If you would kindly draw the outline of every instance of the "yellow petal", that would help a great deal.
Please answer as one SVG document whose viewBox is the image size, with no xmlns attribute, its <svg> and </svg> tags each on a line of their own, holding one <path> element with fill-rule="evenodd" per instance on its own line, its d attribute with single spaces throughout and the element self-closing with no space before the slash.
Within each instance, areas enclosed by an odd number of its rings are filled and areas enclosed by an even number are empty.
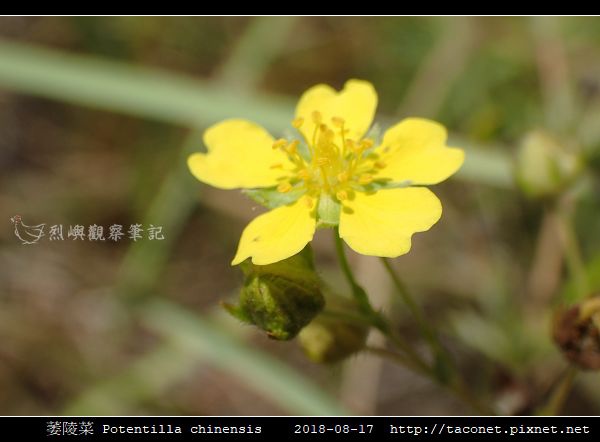
<svg viewBox="0 0 600 442">
<path fill-rule="evenodd" d="M 463 149 L 446 147 L 447 132 L 443 126 L 430 120 L 415 118 L 410 118 L 404 120 L 387 130 L 384 136 L 382 144 L 375 152 L 379 154 L 381 161 L 386 165 L 377 176 L 391 179 L 396 182 L 409 180 L 414 184 L 436 184 L 446 179 L 460 168 L 464 160 L 464 153 Z"/>
<path fill-rule="evenodd" d="M 252 256 L 252 262 L 257 265 L 265 265 L 277 262 L 294 255 L 302 250 L 312 238 L 315 232 L 316 222 L 314 215 L 304 199 L 303 197 L 292 205 L 279 207 L 259 216 L 249 223 L 242 234 L 236 255 L 231 264 L 236 265 Z"/>
<path fill-rule="evenodd" d="M 358 80 L 349 80 L 345 84 L 343 89 L 339 92 L 327 85 L 321 84 L 312 87 L 303 94 L 298 103 L 296 110 L 296 117 L 304 120 L 300 130 L 308 141 L 311 142 L 315 125 L 313 118 L 313 112 L 319 112 L 323 123 L 331 127 L 336 128 L 331 118 L 344 119 L 344 129 L 349 130 L 347 138 L 358 140 L 367 132 L 373 120 L 377 104 L 377 94 L 372 84 L 366 81 Z"/>
<path fill-rule="evenodd" d="M 441 218 L 442 208 L 439 200 L 429 189 L 417 187 L 400 188 L 381 190 L 373 194 L 369 194 L 358 192 L 353 200 L 344 201 L 344 207 L 340 214 L 339 234 L 352 249 L 359 253 L 366 255 L 389 257 L 396 257 L 409 252 L 411 245 L 411 237 L 413 233 L 427 230 Z"/>
<path fill-rule="evenodd" d="M 208 152 L 192 154 L 188 159 L 188 165 L 193 175 L 199 180 L 216 187 L 224 189 L 266 187 L 277 185 L 276 178 L 282 175 L 282 170 L 270 167 L 277 163 L 288 164 L 288 159 L 281 151 L 272 149 L 274 139 L 266 130 L 255 124 L 245 120 L 233 119 L 223 121 L 212 126 L 204 132 L 203 140 Z"/>
</svg>

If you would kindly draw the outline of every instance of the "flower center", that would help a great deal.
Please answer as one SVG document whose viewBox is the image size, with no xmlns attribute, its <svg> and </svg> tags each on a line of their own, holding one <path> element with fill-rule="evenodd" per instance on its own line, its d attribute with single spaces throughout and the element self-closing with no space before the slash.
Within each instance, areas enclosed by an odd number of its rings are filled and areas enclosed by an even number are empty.
<svg viewBox="0 0 600 442">
<path fill-rule="evenodd" d="M 385 166 L 371 150 L 374 144 L 373 140 L 367 138 L 360 140 L 351 139 L 347 137 L 348 133 L 344 119 L 337 117 L 332 117 L 329 125 L 324 122 L 321 113 L 316 111 L 311 115 L 314 126 L 311 137 L 303 136 L 307 151 L 302 153 L 299 149 L 301 145 L 299 140 L 288 141 L 282 138 L 274 142 L 273 148 L 282 150 L 287 156 L 293 165 L 285 169 L 282 164 L 273 164 L 271 168 L 283 168 L 287 174 L 281 176 L 277 191 L 284 193 L 294 190 L 304 190 L 307 195 L 317 198 L 324 192 L 341 202 L 352 197 L 355 190 L 362 190 L 374 180 L 374 175 Z M 305 122 L 301 117 L 292 121 L 292 126 L 298 130 Z"/>
</svg>

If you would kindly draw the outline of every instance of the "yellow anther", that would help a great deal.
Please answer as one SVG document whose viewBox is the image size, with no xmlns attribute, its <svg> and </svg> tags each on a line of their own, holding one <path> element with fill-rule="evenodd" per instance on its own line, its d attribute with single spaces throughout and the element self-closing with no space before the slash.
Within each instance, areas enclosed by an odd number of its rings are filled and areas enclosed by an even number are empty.
<svg viewBox="0 0 600 442">
<path fill-rule="evenodd" d="M 321 135 L 319 139 L 319 143 L 332 143 L 335 137 L 335 133 L 325 125 L 321 125 Z"/>
<path fill-rule="evenodd" d="M 313 201 L 311 197 L 307 196 L 303 197 L 305 205 L 309 208 L 309 209 L 313 207 Z"/>
<path fill-rule="evenodd" d="M 321 124 L 322 120 L 322 114 L 318 111 L 313 111 L 311 116 L 312 116 L 313 123 L 317 125 Z"/>
<path fill-rule="evenodd" d="M 335 127 L 342 128 L 345 122 L 345 121 L 343 118 L 339 117 L 332 117 L 331 119 L 332 123 Z"/>
<path fill-rule="evenodd" d="M 288 144 L 287 140 L 283 139 L 279 139 L 275 141 L 272 146 L 273 149 L 283 148 Z"/>
<path fill-rule="evenodd" d="M 360 176 L 358 180 L 359 184 L 364 185 L 370 184 L 373 180 L 373 176 L 368 174 L 364 174 Z"/>
<path fill-rule="evenodd" d="M 385 168 L 386 167 L 386 163 L 382 161 L 376 161 L 374 164 L 375 167 L 381 169 Z"/>
<path fill-rule="evenodd" d="M 345 171 L 340 173 L 337 176 L 338 181 L 342 183 L 348 181 L 349 177 L 349 176 L 348 172 Z"/>
<path fill-rule="evenodd" d="M 333 143 L 332 142 L 335 137 L 335 135 L 332 130 L 327 128 L 328 127 L 323 124 L 322 123 L 320 128 L 321 132 L 317 140 L 317 144 L 318 146 L 322 146 Z"/>
<path fill-rule="evenodd" d="M 329 158 L 325 157 L 320 157 L 318 158 L 317 158 L 316 162 L 318 166 L 324 166 L 329 164 L 330 162 Z"/>
<path fill-rule="evenodd" d="M 283 164 L 281 163 L 275 163 L 270 166 L 271 169 L 279 169 L 283 168 Z"/>
<path fill-rule="evenodd" d="M 361 141 L 361 146 L 363 149 L 367 149 L 371 148 L 374 144 L 373 140 L 369 139 L 365 139 Z"/>
<path fill-rule="evenodd" d="M 281 193 L 285 193 L 291 190 L 292 188 L 292 186 L 288 181 L 280 183 L 277 187 L 277 191 Z"/>
<path fill-rule="evenodd" d="M 348 195 L 347 191 L 343 190 L 336 192 L 336 196 L 339 201 L 343 201 L 348 199 Z"/>
<path fill-rule="evenodd" d="M 293 155 L 297 152 L 297 148 L 299 144 L 299 142 L 298 140 L 294 140 L 286 147 L 286 151 L 291 155 Z"/>
<path fill-rule="evenodd" d="M 356 150 L 356 146 L 355 142 L 351 139 L 346 139 L 345 142 L 346 147 L 352 151 L 354 152 Z"/>
<path fill-rule="evenodd" d="M 291 123 L 294 128 L 298 129 L 302 126 L 304 122 L 304 118 L 300 117 L 293 119 L 292 123 Z"/>
<path fill-rule="evenodd" d="M 308 169 L 301 169 L 297 174 L 298 177 L 304 180 L 308 180 L 311 176 L 311 174 Z"/>
</svg>

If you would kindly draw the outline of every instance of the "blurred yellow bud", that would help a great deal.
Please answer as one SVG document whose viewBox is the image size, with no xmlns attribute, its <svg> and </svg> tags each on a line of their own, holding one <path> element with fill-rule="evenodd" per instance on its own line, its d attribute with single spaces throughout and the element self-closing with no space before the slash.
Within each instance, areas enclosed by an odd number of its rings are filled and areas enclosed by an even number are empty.
<svg viewBox="0 0 600 442">
<path fill-rule="evenodd" d="M 359 318 L 359 311 L 351 300 L 340 296 L 327 295 L 327 312 L 322 313 L 299 333 L 298 342 L 308 358 L 317 363 L 334 363 L 342 360 L 364 348 L 369 328 L 366 324 L 346 319 L 352 317 Z"/>
</svg>

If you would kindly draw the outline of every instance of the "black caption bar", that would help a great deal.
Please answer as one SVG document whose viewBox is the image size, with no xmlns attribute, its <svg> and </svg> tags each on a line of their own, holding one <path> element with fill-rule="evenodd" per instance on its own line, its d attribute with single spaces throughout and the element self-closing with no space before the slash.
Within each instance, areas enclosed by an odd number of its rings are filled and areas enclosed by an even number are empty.
<svg viewBox="0 0 600 442">
<path fill-rule="evenodd" d="M 534 439 L 547 439 L 569 441 L 600 440 L 600 417 L 93 417 L 2 417 L 2 440 L 31 440 L 60 441 L 73 440 L 86 441 L 111 440 L 163 441 L 167 440 L 182 441 L 238 441 L 287 440 L 296 441 L 307 440 L 324 441 L 328 440 L 371 441 L 430 440 L 470 440 L 494 441 L 498 440 L 519 441 Z"/>
</svg>

